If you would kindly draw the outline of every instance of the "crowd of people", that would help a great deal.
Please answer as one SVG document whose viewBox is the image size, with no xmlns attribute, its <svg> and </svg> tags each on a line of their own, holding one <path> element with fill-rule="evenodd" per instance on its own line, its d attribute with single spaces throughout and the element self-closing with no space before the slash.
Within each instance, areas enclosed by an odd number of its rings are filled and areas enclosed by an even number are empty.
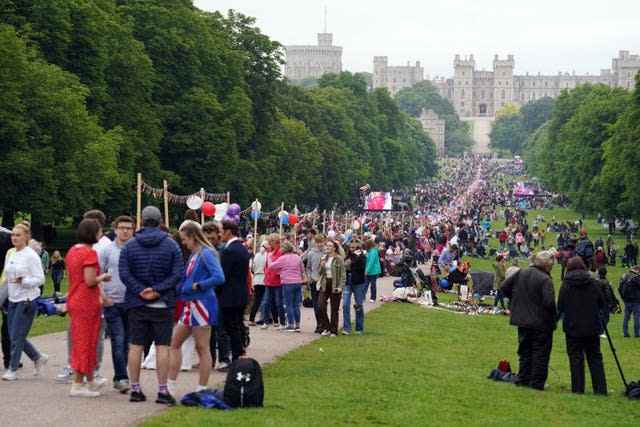
<svg viewBox="0 0 640 427">
<path fill-rule="evenodd" d="M 55 381 L 71 384 L 70 397 L 97 397 L 107 381 L 101 373 L 105 337 L 110 338 L 114 388 L 136 403 L 147 400 L 140 386 L 141 368 L 149 363 L 157 370 L 157 404 L 175 405 L 175 389 L 180 370 L 192 368 L 192 353 L 196 353 L 199 374 L 196 392 L 207 388 L 212 368 L 224 370 L 248 352 L 251 327 L 301 333 L 301 306 L 313 307 L 316 333 L 327 337 L 365 333 L 364 307 L 367 299 L 372 303 L 379 299 L 377 281 L 383 275 L 398 276 L 395 286 L 415 286 L 414 268 L 428 266 L 429 292 L 435 295 L 445 283 L 466 299 L 475 297 L 466 257 L 495 257 L 495 307 L 500 304 L 518 330 L 520 366 L 517 384 L 544 390 L 555 325 L 562 318 L 571 370 L 572 391 L 584 392 L 584 358 L 590 365 L 595 393 L 607 394 L 599 337 L 606 329 L 609 314 L 620 307 L 607 277 L 606 265 L 615 264 L 615 241 L 591 243 L 581 223 L 563 223 L 538 216 L 530 226 L 526 213 L 514 192 L 513 165 L 475 156 L 443 162 L 439 178 L 416 187 L 411 198 L 412 209 L 402 214 L 364 212 L 358 219 L 362 225 L 356 229 L 346 222 L 331 224 L 325 236 L 315 227 L 315 222 L 304 218 L 290 233 L 244 234 L 235 221 L 198 223 L 199 215 L 189 210 L 175 235 L 164 226 L 161 212 L 151 205 L 142 210 L 140 229 L 129 215 L 115 218 L 108 232 L 105 214 L 98 210 L 87 211 L 77 227 L 77 244 L 70 248 L 63 259 L 57 250 L 50 259 L 43 248 L 32 241 L 29 223 L 18 223 L 10 233 L 0 233 L 6 253 L 0 292 L 6 292 L 7 314 L 3 318 L 3 351 L 6 371 L 1 379 L 15 382 L 23 351 L 33 362 L 38 375 L 49 358 L 27 340 L 49 269 L 57 298 L 65 272 L 70 282 L 65 307 L 71 319 L 68 331 L 67 365 Z M 625 305 L 624 334 L 628 336 L 628 322 L 633 316 L 635 337 L 640 336 L 640 269 L 636 268 L 637 246 L 629 239 L 626 263 L 634 266 L 622 279 L 619 291 Z M 555 261 L 561 265 L 563 282 L 557 303 L 550 271 Z M 551 202 L 546 196 L 527 200 L 530 205 L 543 206 Z M 496 248 L 489 247 L 492 235 L 499 242 Z M 529 260 L 530 266 L 520 269 L 520 260 Z M 352 302 L 355 314 L 355 329 L 351 319 Z M 606 246 L 606 261 L 598 254 Z M 503 219 L 505 227 L 494 227 Z"/>
</svg>

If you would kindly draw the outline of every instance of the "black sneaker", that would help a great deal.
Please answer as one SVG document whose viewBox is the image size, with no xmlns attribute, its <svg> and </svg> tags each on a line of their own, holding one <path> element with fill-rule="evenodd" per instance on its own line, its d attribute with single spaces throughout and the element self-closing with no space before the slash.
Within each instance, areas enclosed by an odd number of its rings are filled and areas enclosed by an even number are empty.
<svg viewBox="0 0 640 427">
<path fill-rule="evenodd" d="M 145 402 L 146 400 L 146 396 L 141 392 L 143 391 L 131 391 L 130 393 L 130 397 L 129 401 L 132 402 Z"/>
<path fill-rule="evenodd" d="M 175 398 L 168 393 L 158 393 L 156 401 L 156 403 L 171 406 L 175 406 L 176 402 Z"/>
</svg>

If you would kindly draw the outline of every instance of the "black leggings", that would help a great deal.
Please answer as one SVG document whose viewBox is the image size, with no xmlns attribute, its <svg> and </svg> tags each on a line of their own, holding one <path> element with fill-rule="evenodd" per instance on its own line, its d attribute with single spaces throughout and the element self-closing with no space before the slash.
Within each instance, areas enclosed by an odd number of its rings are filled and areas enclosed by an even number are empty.
<svg viewBox="0 0 640 427">
<path fill-rule="evenodd" d="M 265 285 L 257 285 L 252 289 L 254 289 L 253 302 L 250 313 L 249 321 L 254 322 L 257 313 L 260 308 L 265 291 Z"/>
</svg>

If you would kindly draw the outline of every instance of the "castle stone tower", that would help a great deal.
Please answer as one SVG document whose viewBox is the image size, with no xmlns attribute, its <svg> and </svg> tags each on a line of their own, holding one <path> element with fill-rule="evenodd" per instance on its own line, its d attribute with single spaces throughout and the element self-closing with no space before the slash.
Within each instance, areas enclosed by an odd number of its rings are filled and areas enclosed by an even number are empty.
<svg viewBox="0 0 640 427">
<path fill-rule="evenodd" d="M 323 47 L 329 47 L 333 45 L 333 34 L 331 33 L 318 33 L 318 46 Z"/>
<path fill-rule="evenodd" d="M 375 56 L 374 59 L 373 85 L 373 88 L 387 87 L 388 79 L 388 56 Z"/>
<path fill-rule="evenodd" d="M 456 54 L 454 59 L 453 102 L 455 109 L 459 116 L 463 117 L 472 115 L 473 109 L 473 89 L 475 65 L 475 61 L 473 55 L 461 59 L 460 55 Z"/>
<path fill-rule="evenodd" d="M 505 104 L 514 100 L 514 81 L 513 74 L 515 65 L 514 56 L 512 55 L 508 55 L 506 60 L 501 60 L 498 55 L 495 55 L 493 62 L 494 78 L 494 105 L 493 109 L 494 113 L 500 110 Z"/>
</svg>

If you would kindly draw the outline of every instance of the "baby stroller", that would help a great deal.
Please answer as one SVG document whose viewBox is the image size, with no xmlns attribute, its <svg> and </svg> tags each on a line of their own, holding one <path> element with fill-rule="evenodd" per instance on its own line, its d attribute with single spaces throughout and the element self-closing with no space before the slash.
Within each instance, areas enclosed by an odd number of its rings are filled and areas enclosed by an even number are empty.
<svg viewBox="0 0 640 427">
<path fill-rule="evenodd" d="M 428 305 L 438 306 L 438 299 L 437 294 L 434 289 L 431 278 L 424 273 L 421 269 L 416 269 L 416 275 L 418 276 L 419 282 L 418 287 L 427 302 Z"/>
<path fill-rule="evenodd" d="M 396 266 L 396 270 L 401 279 L 399 279 L 394 281 L 394 288 L 407 287 L 411 287 L 415 286 L 416 282 L 415 277 L 410 267 L 414 257 L 405 256 L 400 263 Z"/>
</svg>

